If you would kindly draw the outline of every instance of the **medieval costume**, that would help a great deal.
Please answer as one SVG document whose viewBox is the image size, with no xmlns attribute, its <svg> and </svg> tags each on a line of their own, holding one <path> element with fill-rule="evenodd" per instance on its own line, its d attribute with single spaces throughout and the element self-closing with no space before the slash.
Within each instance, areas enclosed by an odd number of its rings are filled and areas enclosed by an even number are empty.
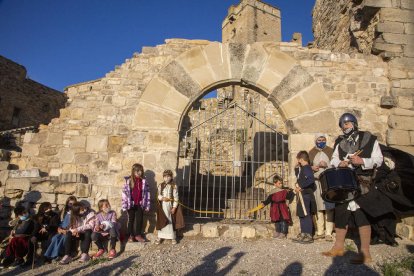
<svg viewBox="0 0 414 276">
<path fill-rule="evenodd" d="M 184 228 L 184 223 L 181 209 L 178 203 L 179 199 L 178 190 L 176 184 L 171 182 L 167 183 L 163 182 L 158 185 L 158 196 L 157 217 L 157 221 L 158 239 L 171 239 L 175 244 L 176 236 L 176 230 Z M 175 207 L 176 213 L 172 215 L 171 211 Z"/>
<path fill-rule="evenodd" d="M 392 212 L 391 206 L 386 206 L 380 201 L 379 194 L 371 187 L 373 183 L 373 177 L 376 167 L 380 167 L 383 161 L 383 156 L 378 142 L 376 137 L 368 132 L 359 131 L 356 117 L 352 114 L 348 113 L 344 113 L 339 120 L 339 125 L 345 135 L 339 136 L 335 143 L 335 149 L 332 157 L 331 164 L 335 167 L 348 167 L 354 170 L 358 178 L 361 188 L 362 195 L 354 200 L 344 203 L 337 203 L 335 209 L 335 221 L 336 239 L 335 244 L 331 250 L 321 253 L 326 256 L 342 256 L 344 253 L 344 244 L 348 226 L 351 225 L 358 227 L 361 244 L 359 250 L 360 254 L 355 258 L 350 261 L 355 264 L 368 263 L 372 261 L 369 248 L 371 235 L 371 229 L 369 217 L 375 217 Z"/>
<path fill-rule="evenodd" d="M 292 222 L 289 208 L 287 202 L 294 198 L 294 194 L 292 190 L 283 188 L 277 188 L 277 187 L 271 191 L 274 192 L 270 194 L 265 201 L 262 202 L 264 206 L 271 204 L 270 213 L 271 221 L 275 223 L 276 235 L 278 235 L 273 237 L 280 237 L 281 233 L 283 238 L 287 235 L 288 231 L 288 225 Z"/>
<path fill-rule="evenodd" d="M 298 187 L 296 189 L 298 197 L 297 202 L 297 216 L 299 216 L 301 233 L 295 238 L 291 241 L 302 243 L 304 244 L 313 242 L 313 226 L 312 215 L 316 213 L 317 209 L 314 194 L 315 188 L 315 181 L 312 169 L 309 163 L 309 157 L 306 151 L 299 152 L 297 157 L 300 164 L 295 170 L 295 172 L 297 179 L 297 183 Z M 298 155 L 306 156 L 306 160 Z"/>
<path fill-rule="evenodd" d="M 326 135 L 321 133 L 315 134 L 315 147 L 311 149 L 309 153 L 310 163 L 314 172 L 315 181 L 316 189 L 314 193 L 317 208 L 316 231 L 316 238 L 321 238 L 325 237 L 326 240 L 331 241 L 333 240 L 332 235 L 334 224 L 333 220 L 334 218 L 334 212 L 335 204 L 323 200 L 321 195 L 322 191 L 321 184 L 319 180 L 319 177 L 322 172 L 325 171 L 329 164 L 333 153 L 333 149 L 326 145 Z"/>
</svg>

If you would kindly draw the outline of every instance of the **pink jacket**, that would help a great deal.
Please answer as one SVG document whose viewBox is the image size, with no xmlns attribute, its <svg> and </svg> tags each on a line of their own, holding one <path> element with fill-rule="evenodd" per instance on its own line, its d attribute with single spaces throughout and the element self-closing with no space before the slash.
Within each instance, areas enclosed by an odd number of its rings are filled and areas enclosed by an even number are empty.
<svg viewBox="0 0 414 276">
<path fill-rule="evenodd" d="M 76 227 L 71 227 L 74 228 L 79 232 L 84 232 L 87 230 L 93 230 L 95 223 L 95 214 L 94 212 L 90 210 L 86 217 L 82 219 L 77 221 L 77 223 Z"/>
</svg>

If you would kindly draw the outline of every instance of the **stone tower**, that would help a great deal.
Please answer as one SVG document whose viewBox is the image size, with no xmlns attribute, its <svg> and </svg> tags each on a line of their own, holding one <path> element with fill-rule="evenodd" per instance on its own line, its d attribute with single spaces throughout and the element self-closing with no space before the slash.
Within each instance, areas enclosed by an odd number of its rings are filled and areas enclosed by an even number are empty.
<svg viewBox="0 0 414 276">
<path fill-rule="evenodd" d="M 250 44 L 255 42 L 264 41 L 281 42 L 281 18 L 280 9 L 256 0 L 241 0 L 240 4 L 236 6 L 231 6 L 228 11 L 228 15 L 224 20 L 222 24 L 222 39 L 223 43 L 238 42 L 236 43 Z"/>
</svg>

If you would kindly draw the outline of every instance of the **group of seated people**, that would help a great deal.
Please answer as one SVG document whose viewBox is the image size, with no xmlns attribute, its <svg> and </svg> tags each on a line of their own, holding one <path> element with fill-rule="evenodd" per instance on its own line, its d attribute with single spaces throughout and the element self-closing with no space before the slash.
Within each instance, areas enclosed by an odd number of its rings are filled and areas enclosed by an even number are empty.
<svg viewBox="0 0 414 276">
<path fill-rule="evenodd" d="M 52 204 L 48 202 L 41 203 L 36 214 L 30 216 L 30 210 L 21 205 L 17 205 L 14 209 L 15 219 L 10 222 L 12 229 L 10 236 L 3 241 L 4 249 L 1 256 L 2 260 L 1 267 L 28 267 L 33 265 L 36 254 L 36 246 L 40 244 L 44 262 L 48 263 L 58 259 L 60 264 L 69 264 L 78 254 L 78 244 L 80 244 L 81 254 L 79 260 L 81 262 L 86 262 L 90 260 L 89 251 L 92 240 L 97 246 L 99 251 L 92 257 L 97 258 L 103 256 L 106 252 L 106 247 L 108 240 L 110 244 L 110 249 L 107 254 L 107 258 L 111 259 L 116 256 L 115 246 L 119 236 L 119 226 L 116 213 L 111 208 L 109 201 L 105 199 L 101 199 L 98 203 L 98 212 L 96 213 L 90 208 L 88 203 L 84 202 L 78 202 L 76 196 L 69 196 L 63 209 L 60 214 L 52 210 Z"/>
</svg>

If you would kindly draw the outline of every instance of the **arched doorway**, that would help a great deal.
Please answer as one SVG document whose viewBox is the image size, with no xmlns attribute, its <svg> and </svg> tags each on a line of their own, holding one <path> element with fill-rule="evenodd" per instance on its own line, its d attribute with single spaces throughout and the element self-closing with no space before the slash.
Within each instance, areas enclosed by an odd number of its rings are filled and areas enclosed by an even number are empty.
<svg viewBox="0 0 414 276">
<path fill-rule="evenodd" d="M 181 127 L 180 149 L 179 154 L 179 169 L 182 173 L 181 178 L 177 179 L 180 189 L 181 201 L 191 208 L 200 212 L 186 211 L 187 216 L 201 218 L 252 219 L 269 220 L 268 208 L 256 213 L 246 213 L 266 198 L 269 192 L 273 189 L 272 180 L 275 175 L 283 176 L 286 186 L 289 173 L 288 158 L 287 132 L 283 119 L 277 110 L 267 98 L 253 90 L 235 84 L 215 90 L 199 100 L 194 102 L 187 114 Z"/>
</svg>

